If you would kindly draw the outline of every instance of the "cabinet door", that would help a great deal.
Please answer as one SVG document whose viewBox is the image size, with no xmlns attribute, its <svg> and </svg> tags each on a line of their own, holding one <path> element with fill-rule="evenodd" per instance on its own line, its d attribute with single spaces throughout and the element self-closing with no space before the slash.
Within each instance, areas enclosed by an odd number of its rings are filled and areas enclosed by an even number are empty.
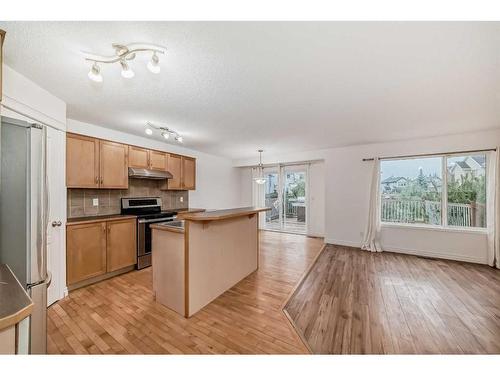
<svg viewBox="0 0 500 375">
<path fill-rule="evenodd" d="M 168 159 L 168 170 L 173 176 L 173 178 L 168 180 L 168 189 L 176 190 L 182 189 L 181 180 L 182 174 L 181 169 L 182 171 L 182 157 L 178 155 L 169 154 Z"/>
<path fill-rule="evenodd" d="M 73 225 L 67 227 L 66 252 L 67 284 L 69 285 L 106 273 L 106 223 L 102 222 L 89 224 Z"/>
<path fill-rule="evenodd" d="M 109 188 L 128 189 L 128 146 L 123 144 L 100 140 L 99 145 L 100 143 L 100 188 Z"/>
<path fill-rule="evenodd" d="M 149 168 L 149 150 L 132 146 L 128 146 L 129 158 L 129 165 L 130 167 L 141 168 Z"/>
<path fill-rule="evenodd" d="M 66 142 L 66 186 L 72 188 L 97 188 L 99 185 L 99 142 L 97 139 L 74 134 L 67 133 Z"/>
<path fill-rule="evenodd" d="M 136 222 L 135 218 L 130 220 L 113 221 L 107 222 L 107 271 L 110 272 L 129 266 L 136 264 L 137 260 L 136 235 Z"/>
<path fill-rule="evenodd" d="M 182 157 L 182 187 L 187 190 L 195 190 L 196 170 L 195 159 L 187 157 Z"/>
<path fill-rule="evenodd" d="M 168 160 L 167 162 L 167 154 L 162 152 L 151 150 L 150 151 L 150 164 L 149 168 L 155 170 L 167 171 Z"/>
</svg>

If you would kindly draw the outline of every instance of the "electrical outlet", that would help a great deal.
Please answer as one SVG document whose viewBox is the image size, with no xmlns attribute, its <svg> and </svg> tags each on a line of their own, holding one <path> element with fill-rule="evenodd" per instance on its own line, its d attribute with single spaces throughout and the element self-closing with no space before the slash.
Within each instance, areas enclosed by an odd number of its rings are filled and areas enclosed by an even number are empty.
<svg viewBox="0 0 500 375">
<path fill-rule="evenodd" d="M 93 198 L 92 203 L 93 201 L 93 205 L 94 207 L 99 205 L 99 202 L 98 198 Z"/>
<path fill-rule="evenodd" d="M 183 201 L 183 197 L 181 195 L 180 200 L 181 204 Z"/>
</svg>

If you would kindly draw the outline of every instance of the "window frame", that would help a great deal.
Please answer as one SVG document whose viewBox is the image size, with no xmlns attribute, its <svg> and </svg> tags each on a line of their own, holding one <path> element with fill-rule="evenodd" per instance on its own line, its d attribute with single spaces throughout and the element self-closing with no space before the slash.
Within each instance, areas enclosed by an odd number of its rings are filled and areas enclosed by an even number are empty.
<svg viewBox="0 0 500 375">
<path fill-rule="evenodd" d="M 382 197 L 381 182 L 379 185 L 379 195 L 378 202 L 379 218 L 381 227 L 404 228 L 422 230 L 430 230 L 450 232 L 486 233 L 488 230 L 488 205 L 487 201 L 488 197 L 488 164 L 489 154 L 487 150 L 483 152 L 471 152 L 429 155 L 398 158 L 390 158 L 385 160 L 398 161 L 429 158 L 441 158 L 441 176 L 442 180 L 441 195 L 441 225 L 420 223 L 402 223 L 398 222 L 382 221 Z M 448 159 L 454 157 L 464 157 L 484 154 L 485 158 L 485 200 L 485 211 L 486 223 L 485 227 L 469 227 L 453 225 L 448 225 L 448 175 L 447 171 L 448 163 Z M 378 162 L 383 163 L 384 159 Z"/>
</svg>

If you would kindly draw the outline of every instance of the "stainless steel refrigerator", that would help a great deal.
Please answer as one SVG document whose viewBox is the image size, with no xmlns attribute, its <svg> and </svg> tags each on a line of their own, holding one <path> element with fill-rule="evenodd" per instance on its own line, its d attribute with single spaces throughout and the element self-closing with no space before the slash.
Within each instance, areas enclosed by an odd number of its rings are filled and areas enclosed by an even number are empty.
<svg viewBox="0 0 500 375">
<path fill-rule="evenodd" d="M 50 275 L 47 269 L 47 249 L 48 187 L 46 172 L 46 129 L 42 126 L 1 116 L 0 131 L 0 152 L 1 156 L 0 173 L 0 263 L 8 264 L 20 282 L 24 286 L 34 302 L 34 309 L 29 321 L 29 332 L 27 336 L 29 353 L 38 354 L 46 353 L 46 322 L 47 288 L 50 281 Z"/>
</svg>

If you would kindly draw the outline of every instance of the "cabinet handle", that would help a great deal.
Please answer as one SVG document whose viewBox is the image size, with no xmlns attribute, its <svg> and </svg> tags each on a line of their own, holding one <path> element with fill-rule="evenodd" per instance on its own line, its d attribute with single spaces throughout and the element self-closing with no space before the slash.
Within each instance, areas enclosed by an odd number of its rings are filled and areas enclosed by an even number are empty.
<svg viewBox="0 0 500 375">
<path fill-rule="evenodd" d="M 98 184 L 99 183 L 99 179 L 96 175 L 95 179 L 95 183 Z"/>
<path fill-rule="evenodd" d="M 103 178 L 101 176 L 100 183 L 103 184 Z"/>
</svg>

